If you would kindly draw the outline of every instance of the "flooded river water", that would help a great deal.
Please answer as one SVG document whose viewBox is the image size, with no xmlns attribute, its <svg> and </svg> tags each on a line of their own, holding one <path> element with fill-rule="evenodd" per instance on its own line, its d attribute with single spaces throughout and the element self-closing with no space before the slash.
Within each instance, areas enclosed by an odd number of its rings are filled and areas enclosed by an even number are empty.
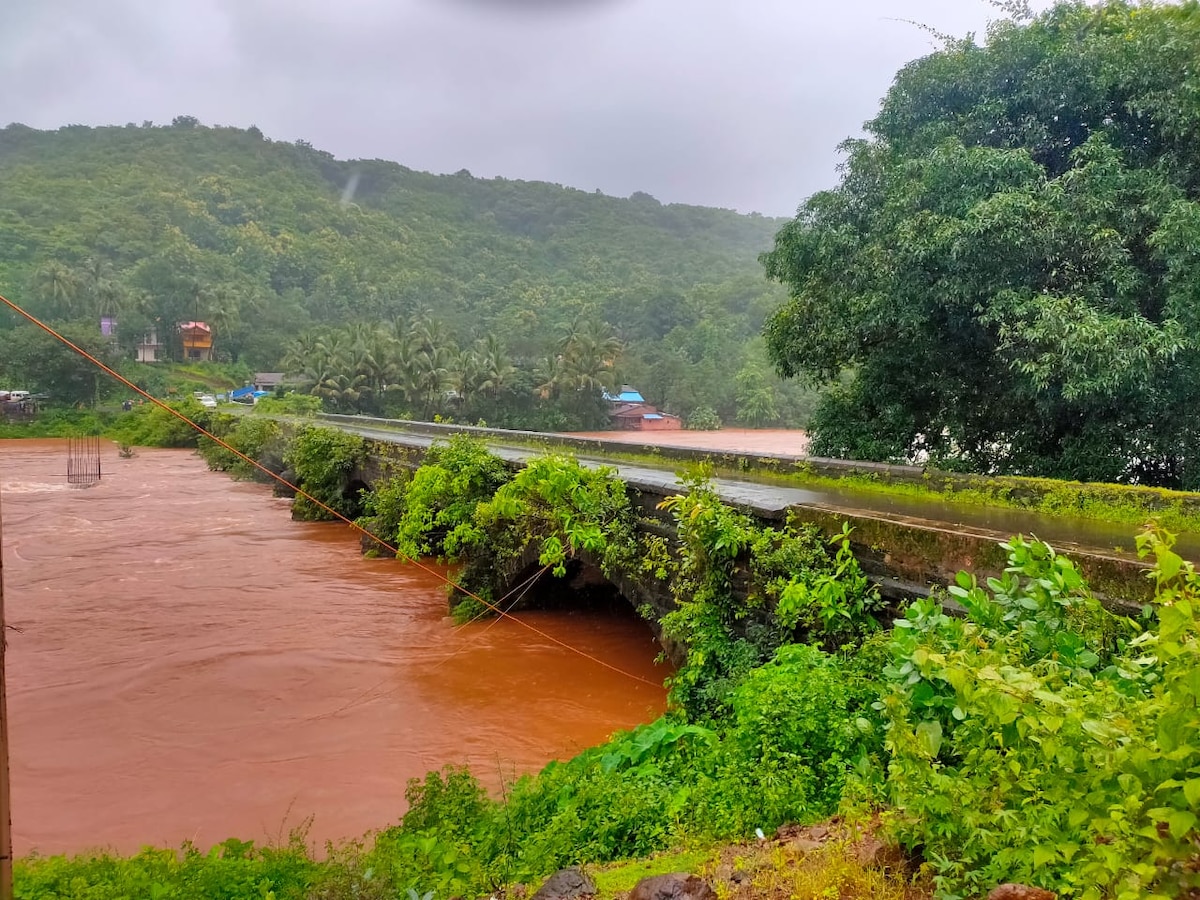
<svg viewBox="0 0 1200 900">
<path fill-rule="evenodd" d="M 0 514 L 3 520 L 5 597 L 10 630 L 8 665 L 15 851 L 70 852 L 103 846 L 129 852 L 145 844 L 175 845 L 188 838 L 204 847 L 230 836 L 261 840 L 281 838 L 311 815 L 311 841 L 355 837 L 399 819 L 406 779 L 450 763 L 468 764 L 489 785 L 601 741 L 613 731 L 651 720 L 664 709 L 665 691 L 615 673 L 505 620 L 453 628 L 440 580 L 393 560 L 363 560 L 356 535 L 346 526 L 292 522 L 287 501 L 273 498 L 267 486 L 232 482 L 187 451 L 144 450 L 126 461 L 105 447 L 102 483 L 86 488 L 66 485 L 66 445 L 56 441 L 0 441 Z M 659 649 L 644 623 L 628 613 L 523 613 L 548 634 L 636 676 L 660 683 L 667 672 L 653 664 Z"/>
<path fill-rule="evenodd" d="M 668 430 L 664 431 L 615 431 L 570 433 L 571 437 L 592 438 L 613 442 L 700 449 L 721 452 L 775 454 L 802 456 L 808 452 L 809 440 L 805 431 L 796 429 L 755 429 L 723 428 L 713 431 Z"/>
</svg>

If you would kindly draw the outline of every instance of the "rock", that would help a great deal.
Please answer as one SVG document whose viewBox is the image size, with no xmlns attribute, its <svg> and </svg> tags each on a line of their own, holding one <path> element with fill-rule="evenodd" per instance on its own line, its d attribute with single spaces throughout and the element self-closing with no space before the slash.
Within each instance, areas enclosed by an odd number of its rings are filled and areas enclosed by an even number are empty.
<svg viewBox="0 0 1200 900">
<path fill-rule="evenodd" d="M 888 871 L 902 871 L 906 866 L 906 861 L 903 853 L 898 846 L 883 843 L 873 835 L 869 834 L 859 840 L 854 847 L 855 857 L 859 864 L 866 868 Z"/>
<path fill-rule="evenodd" d="M 812 841 L 823 842 L 829 837 L 831 829 L 827 826 L 813 826 L 807 829 L 808 836 Z"/>
<path fill-rule="evenodd" d="M 548 878 L 533 896 L 531 900 L 576 900 L 576 898 L 594 897 L 596 893 L 596 886 L 577 866 L 561 870 Z"/>
<path fill-rule="evenodd" d="M 629 895 L 628 900 L 717 900 L 715 892 L 702 878 L 686 873 L 674 873 L 659 876 L 644 878 L 636 884 Z"/>
<path fill-rule="evenodd" d="M 788 845 L 796 851 L 802 854 L 810 853 L 820 849 L 824 846 L 824 842 L 807 837 L 799 836 L 790 841 Z"/>
<path fill-rule="evenodd" d="M 1056 900 L 1057 896 L 1055 893 L 1039 888 L 1013 883 L 1006 883 L 995 888 L 987 896 L 987 900 Z"/>
<path fill-rule="evenodd" d="M 781 827 L 776 833 L 776 839 L 781 842 L 785 842 L 794 850 L 801 853 L 809 853 L 822 848 L 832 833 L 832 828 L 826 825 L 806 826 L 793 826 Z"/>
</svg>

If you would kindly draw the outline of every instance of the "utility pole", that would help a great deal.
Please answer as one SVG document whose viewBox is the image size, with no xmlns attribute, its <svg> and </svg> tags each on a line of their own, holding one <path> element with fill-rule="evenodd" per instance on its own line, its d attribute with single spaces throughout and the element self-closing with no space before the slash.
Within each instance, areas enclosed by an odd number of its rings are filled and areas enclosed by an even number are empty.
<svg viewBox="0 0 1200 900">
<path fill-rule="evenodd" d="M 6 681 L 6 659 L 7 629 L 4 612 L 3 543 L 3 520 L 0 514 L 0 900 L 13 900 L 13 869 L 11 819 L 11 797 L 9 777 L 9 750 Z"/>
</svg>

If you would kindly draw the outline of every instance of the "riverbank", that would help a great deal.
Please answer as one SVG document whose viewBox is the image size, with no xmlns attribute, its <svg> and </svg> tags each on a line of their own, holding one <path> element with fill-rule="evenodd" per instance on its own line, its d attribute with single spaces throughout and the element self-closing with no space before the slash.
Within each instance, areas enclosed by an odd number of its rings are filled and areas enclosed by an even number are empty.
<svg viewBox="0 0 1200 900">
<path fill-rule="evenodd" d="M 675 849 L 604 865 L 582 865 L 570 880 L 585 887 L 589 900 L 627 900 L 642 879 L 678 873 L 694 875 L 711 891 L 710 900 L 823 900 L 834 898 L 882 900 L 930 900 L 934 895 L 926 877 L 893 845 L 881 839 L 877 820 L 854 826 L 835 820 L 808 826 L 784 828 L 761 840 Z M 18 864 L 18 898 L 65 897 L 49 891 L 69 873 L 73 886 L 96 900 L 127 900 L 132 897 L 157 896 L 205 900 L 260 900 L 265 885 L 271 897 L 286 900 L 394 900 L 396 892 L 364 864 L 361 847 L 353 844 L 332 848 L 326 859 L 318 861 L 298 841 L 262 848 L 230 840 L 211 853 L 145 850 L 135 857 L 92 856 L 43 860 Z M 534 881 L 496 884 L 490 894 L 498 900 L 524 900 L 534 894 L 544 879 Z"/>
</svg>

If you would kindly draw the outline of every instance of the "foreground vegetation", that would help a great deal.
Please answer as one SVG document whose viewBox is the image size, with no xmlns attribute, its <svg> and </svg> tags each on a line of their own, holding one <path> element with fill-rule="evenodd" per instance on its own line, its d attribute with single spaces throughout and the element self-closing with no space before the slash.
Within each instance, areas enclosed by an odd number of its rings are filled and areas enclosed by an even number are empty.
<svg viewBox="0 0 1200 900">
<path fill-rule="evenodd" d="M 488 575 L 532 554 L 552 571 L 564 572 L 583 557 L 611 572 L 630 566 L 670 587 L 676 603 L 662 623 L 665 636 L 686 646 L 686 662 L 671 681 L 671 711 L 661 719 L 507 785 L 499 797 L 489 797 L 467 770 L 446 769 L 409 784 L 409 808 L 398 824 L 316 860 L 299 834 L 290 845 L 267 849 L 231 840 L 209 852 L 149 850 L 133 857 L 26 858 L 18 866 L 18 897 L 388 898 L 432 891 L 436 898 L 483 896 L 573 863 L 597 863 L 753 836 L 790 822 L 813 822 L 837 813 L 878 824 L 923 871 L 940 898 L 977 897 L 1002 881 L 1021 881 L 1080 898 L 1180 897 L 1200 887 L 1197 858 L 1200 793 L 1200 658 L 1200 575 L 1172 551 L 1170 534 L 1151 528 L 1138 541 L 1151 569 L 1157 602 L 1140 622 L 1111 615 L 1094 598 L 1075 566 L 1042 542 L 1013 538 L 1006 575 L 983 584 L 964 572 L 949 592 L 966 616 L 950 617 L 938 596 L 912 603 L 886 631 L 880 601 L 848 551 L 847 535 L 829 541 L 810 527 L 767 527 L 720 503 L 702 476 L 666 505 L 679 537 L 670 541 L 640 532 L 623 486 L 609 471 L 583 468 L 570 457 L 544 456 L 515 474 L 465 438 L 434 449 L 420 470 L 388 479 L 364 497 L 346 498 L 346 469 L 363 448 L 356 438 L 311 428 L 285 440 L 274 422 L 249 416 L 232 425 L 228 438 L 344 506 L 405 553 L 436 554 L 458 563 L 463 581 L 482 592 L 499 586 Z M 226 450 L 202 448 L 211 465 L 237 473 Z"/>
</svg>

